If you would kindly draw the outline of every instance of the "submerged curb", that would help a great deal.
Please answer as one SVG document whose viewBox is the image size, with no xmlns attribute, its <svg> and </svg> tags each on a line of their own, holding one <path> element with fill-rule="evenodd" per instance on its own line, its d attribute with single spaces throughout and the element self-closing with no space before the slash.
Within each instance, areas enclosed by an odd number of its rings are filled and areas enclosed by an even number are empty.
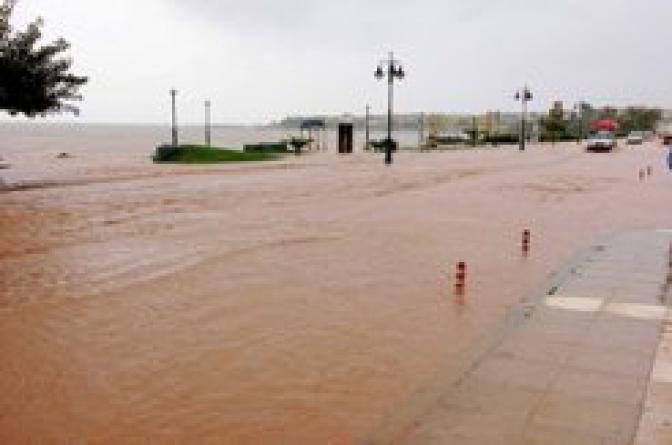
<svg viewBox="0 0 672 445">
<path fill-rule="evenodd" d="M 639 428 L 653 366 L 669 310 L 669 293 L 672 280 L 671 232 L 659 231 L 630 233 L 614 236 L 579 253 L 553 276 L 532 302 L 515 308 L 497 332 L 491 333 L 478 345 L 467 351 L 454 367 L 444 372 L 436 382 L 417 394 L 407 405 L 391 415 L 366 443 L 479 444 L 632 444 Z"/>
</svg>

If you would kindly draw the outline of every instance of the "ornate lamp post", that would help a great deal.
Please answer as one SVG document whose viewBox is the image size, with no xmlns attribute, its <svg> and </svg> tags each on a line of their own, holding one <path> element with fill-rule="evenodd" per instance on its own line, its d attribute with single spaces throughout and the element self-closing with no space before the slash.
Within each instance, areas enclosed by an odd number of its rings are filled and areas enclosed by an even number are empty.
<svg viewBox="0 0 672 445">
<path fill-rule="evenodd" d="M 381 61 L 375 71 L 375 79 L 382 80 L 387 76 L 388 86 L 388 107 L 387 138 L 385 142 L 386 155 L 385 156 L 385 162 L 388 166 L 392 164 L 392 152 L 395 144 L 392 138 L 393 90 L 394 80 L 396 79 L 401 80 L 406 76 L 400 61 L 394 59 L 394 55 L 391 51 L 387 60 Z"/>
<path fill-rule="evenodd" d="M 526 139 L 527 115 L 527 103 L 533 99 L 533 95 L 526 84 L 522 89 L 518 90 L 515 95 L 515 100 L 520 101 L 522 105 L 521 125 L 520 144 L 520 150 L 523 151 L 525 150 Z"/>
<path fill-rule="evenodd" d="M 172 104 L 172 146 L 177 148 L 178 144 L 178 137 L 177 120 L 176 103 L 177 89 L 171 89 L 170 92 Z"/>
</svg>

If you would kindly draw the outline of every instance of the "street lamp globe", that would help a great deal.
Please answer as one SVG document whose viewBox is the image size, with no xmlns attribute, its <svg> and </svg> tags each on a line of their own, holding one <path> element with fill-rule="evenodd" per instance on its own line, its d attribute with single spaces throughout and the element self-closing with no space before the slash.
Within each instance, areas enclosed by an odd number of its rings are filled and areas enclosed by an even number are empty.
<svg viewBox="0 0 672 445">
<path fill-rule="evenodd" d="M 384 72 L 382 66 L 378 66 L 376 70 L 374 75 L 377 80 L 382 80 L 382 79 L 384 76 Z"/>
</svg>

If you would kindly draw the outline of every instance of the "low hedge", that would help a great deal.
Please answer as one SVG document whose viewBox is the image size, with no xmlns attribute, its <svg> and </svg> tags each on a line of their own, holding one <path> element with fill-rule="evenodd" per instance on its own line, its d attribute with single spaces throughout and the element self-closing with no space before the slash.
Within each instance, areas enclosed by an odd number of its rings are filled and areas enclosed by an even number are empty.
<svg viewBox="0 0 672 445">
<path fill-rule="evenodd" d="M 283 141 L 279 142 L 265 142 L 253 144 L 248 144 L 244 145 L 244 152 L 250 153 L 254 152 L 259 153 L 288 153 L 290 152 L 287 141 Z"/>
<path fill-rule="evenodd" d="M 428 144 L 433 145 L 453 145 L 470 142 L 470 140 L 456 136 L 429 136 L 427 140 Z"/>
<path fill-rule="evenodd" d="M 162 145 L 157 148 L 153 159 L 155 163 L 207 164 L 245 162 L 265 161 L 278 159 L 281 155 L 280 153 L 262 152 L 243 152 L 236 150 L 227 149 L 194 145 L 185 145 L 174 147 L 170 145 Z"/>
<path fill-rule="evenodd" d="M 557 142 L 576 141 L 576 135 L 565 133 L 560 133 L 556 135 L 548 134 L 541 134 L 539 138 L 539 142 Z"/>
<path fill-rule="evenodd" d="M 520 138 L 518 134 L 493 134 L 491 135 L 487 135 L 484 140 L 485 143 L 498 144 L 515 144 L 519 143 Z"/>
</svg>

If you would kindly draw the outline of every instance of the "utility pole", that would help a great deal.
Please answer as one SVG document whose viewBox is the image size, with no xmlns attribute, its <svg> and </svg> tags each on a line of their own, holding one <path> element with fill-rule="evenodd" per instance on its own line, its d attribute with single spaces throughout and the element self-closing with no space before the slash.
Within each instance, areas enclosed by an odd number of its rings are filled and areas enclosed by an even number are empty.
<svg viewBox="0 0 672 445">
<path fill-rule="evenodd" d="M 177 118 L 176 103 L 177 89 L 171 89 L 170 91 L 172 106 L 172 146 L 177 147 L 179 143 L 178 137 Z"/>
<path fill-rule="evenodd" d="M 421 149 L 423 148 L 424 136 L 424 125 L 425 117 L 423 112 L 422 111 L 419 115 L 419 120 L 418 124 L 419 130 L 418 138 L 419 136 L 418 148 Z"/>
<path fill-rule="evenodd" d="M 205 143 L 207 147 L 211 146 L 211 100 L 206 100 L 204 104 L 205 106 Z"/>
</svg>

